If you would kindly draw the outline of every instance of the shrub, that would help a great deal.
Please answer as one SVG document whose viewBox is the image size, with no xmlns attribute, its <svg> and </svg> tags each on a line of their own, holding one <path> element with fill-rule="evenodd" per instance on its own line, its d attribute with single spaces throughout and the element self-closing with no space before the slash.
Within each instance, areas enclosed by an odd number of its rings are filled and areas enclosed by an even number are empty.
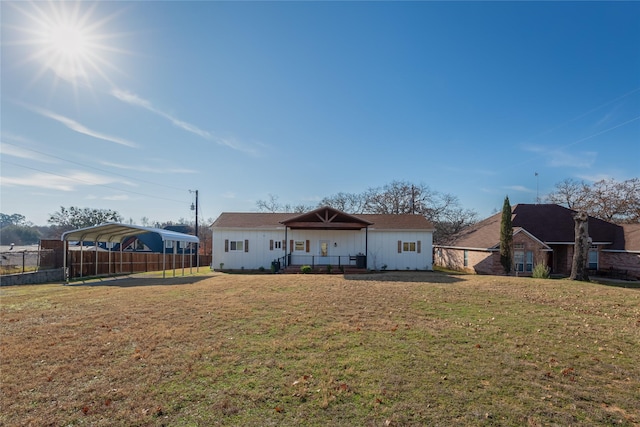
<svg viewBox="0 0 640 427">
<path fill-rule="evenodd" d="M 303 274 L 306 274 L 311 272 L 312 271 L 312 267 L 308 265 L 302 265 L 300 269 Z"/>
<path fill-rule="evenodd" d="M 546 279 L 550 277 L 550 269 L 546 264 L 542 263 L 536 265 L 535 266 L 532 272 L 532 277 L 535 278 L 541 278 Z"/>
<path fill-rule="evenodd" d="M 327 265 L 326 269 L 327 273 L 331 273 L 332 271 L 332 265 L 330 264 L 328 265 Z"/>
</svg>

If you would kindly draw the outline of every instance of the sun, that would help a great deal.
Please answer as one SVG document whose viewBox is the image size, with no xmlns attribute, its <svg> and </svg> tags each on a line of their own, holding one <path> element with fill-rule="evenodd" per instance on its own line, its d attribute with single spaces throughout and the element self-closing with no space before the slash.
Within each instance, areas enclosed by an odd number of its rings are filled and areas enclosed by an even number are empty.
<svg viewBox="0 0 640 427">
<path fill-rule="evenodd" d="M 71 2 L 48 2 L 9 3 L 22 15 L 24 22 L 13 26 L 18 35 L 14 44 L 28 45 L 32 48 L 25 62 L 37 62 L 40 66 L 37 79 L 51 71 L 59 79 L 70 82 L 75 86 L 84 85 L 89 86 L 99 78 L 111 83 L 108 73 L 117 69 L 111 59 L 111 54 L 124 52 L 114 45 L 114 40 L 120 35 L 106 32 L 107 23 L 119 15 L 119 11 L 103 16 L 97 9 L 99 3 L 90 3 L 81 1 Z"/>
<path fill-rule="evenodd" d="M 53 51 L 62 57 L 73 60 L 77 58 L 80 58 L 88 54 L 89 38 L 82 29 L 68 25 L 58 25 L 51 28 L 48 35 L 48 41 Z"/>
</svg>

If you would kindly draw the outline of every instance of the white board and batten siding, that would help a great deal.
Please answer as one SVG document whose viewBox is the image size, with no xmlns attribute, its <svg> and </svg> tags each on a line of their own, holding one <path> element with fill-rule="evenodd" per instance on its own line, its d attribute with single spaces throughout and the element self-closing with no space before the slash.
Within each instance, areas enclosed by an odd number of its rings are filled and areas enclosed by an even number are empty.
<svg viewBox="0 0 640 427">
<path fill-rule="evenodd" d="M 366 253 L 367 268 L 373 270 L 431 270 L 433 266 L 432 249 L 433 225 L 419 215 L 366 215 L 352 216 L 326 207 L 318 210 L 322 215 L 314 216 L 316 211 L 299 217 L 295 214 L 239 213 L 224 213 L 212 224 L 213 268 L 229 270 L 270 268 L 272 262 L 290 254 L 292 265 L 315 264 L 346 265 L 355 261 L 349 258 Z M 324 217 L 326 226 L 318 227 L 313 223 L 308 227 L 285 227 L 284 223 L 290 218 L 300 218 L 306 221 Z M 348 229 L 342 225 L 347 221 L 359 224 L 361 228 Z M 332 228 L 330 220 L 341 214 L 339 226 Z"/>
<path fill-rule="evenodd" d="M 376 270 L 380 270 L 386 265 L 386 270 L 432 270 L 433 266 L 432 241 L 432 231 L 416 230 L 399 231 L 397 230 L 380 230 L 370 229 L 368 239 L 368 255 L 367 260 L 368 268 Z"/>
<path fill-rule="evenodd" d="M 257 230 L 237 229 L 217 230 L 213 233 L 212 246 L 213 244 L 212 253 L 213 255 L 212 266 L 215 269 L 221 268 L 220 263 L 224 264 L 223 269 L 246 269 L 250 270 L 262 267 L 270 270 L 271 262 L 285 255 L 285 250 L 283 246 L 284 234 L 284 227 L 280 230 Z M 233 242 L 242 242 L 242 249 L 233 248 Z"/>
</svg>

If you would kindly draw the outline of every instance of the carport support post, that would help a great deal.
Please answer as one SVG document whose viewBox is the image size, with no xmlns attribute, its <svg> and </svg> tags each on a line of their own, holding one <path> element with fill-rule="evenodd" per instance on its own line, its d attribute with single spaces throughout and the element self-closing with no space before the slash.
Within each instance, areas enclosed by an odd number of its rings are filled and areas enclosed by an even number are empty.
<svg viewBox="0 0 640 427">
<path fill-rule="evenodd" d="M 66 284 L 70 283 L 69 282 L 69 276 L 67 268 L 67 252 L 68 248 L 67 241 L 63 239 L 63 278 Z"/>
<path fill-rule="evenodd" d="M 182 258 L 181 256 L 182 264 L 182 275 L 183 277 L 185 273 L 184 268 L 184 246 L 182 249 Z"/>
<path fill-rule="evenodd" d="M 98 247 L 97 240 L 94 240 L 94 245 L 95 251 L 94 249 L 95 257 L 95 275 L 98 276 Z"/>
<path fill-rule="evenodd" d="M 84 241 L 80 240 L 80 272 L 79 277 L 82 278 L 83 276 L 83 242 Z"/>
<path fill-rule="evenodd" d="M 173 277 L 177 276 L 176 275 L 176 265 L 175 260 L 177 248 L 176 249 L 177 243 L 177 241 L 173 241 L 172 244 L 173 248 L 172 261 Z"/>
<path fill-rule="evenodd" d="M 166 276 L 166 261 L 165 257 L 166 251 L 166 245 L 164 240 L 162 241 L 163 245 L 163 280 Z"/>
</svg>

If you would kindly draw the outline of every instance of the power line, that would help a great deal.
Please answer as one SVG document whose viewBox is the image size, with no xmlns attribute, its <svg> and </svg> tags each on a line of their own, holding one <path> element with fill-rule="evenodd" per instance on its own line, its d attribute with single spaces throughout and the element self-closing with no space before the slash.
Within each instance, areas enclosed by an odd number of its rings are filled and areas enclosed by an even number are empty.
<svg viewBox="0 0 640 427">
<path fill-rule="evenodd" d="M 74 181 L 80 182 L 92 185 L 104 187 L 109 189 L 128 193 L 150 198 L 175 202 L 178 203 L 184 203 L 184 200 L 179 200 L 150 195 L 129 190 L 114 187 L 104 184 L 98 184 L 61 174 L 47 171 L 40 169 L 26 166 L 1 159 L 0 158 L 0 162 L 4 163 L 47 174 L 60 177 Z"/>
<path fill-rule="evenodd" d="M 85 168 L 89 168 L 92 170 L 97 170 L 106 173 L 146 183 L 180 191 L 187 191 L 186 189 L 180 188 L 175 187 L 146 180 L 129 176 L 115 172 L 91 166 L 78 162 L 77 162 L 50 154 L 37 150 L 29 148 L 24 147 L 19 145 L 8 142 L 2 141 L 2 144 L 6 144 L 14 146 L 24 150 L 30 151 L 50 157 L 67 162 L 81 166 Z"/>
</svg>

